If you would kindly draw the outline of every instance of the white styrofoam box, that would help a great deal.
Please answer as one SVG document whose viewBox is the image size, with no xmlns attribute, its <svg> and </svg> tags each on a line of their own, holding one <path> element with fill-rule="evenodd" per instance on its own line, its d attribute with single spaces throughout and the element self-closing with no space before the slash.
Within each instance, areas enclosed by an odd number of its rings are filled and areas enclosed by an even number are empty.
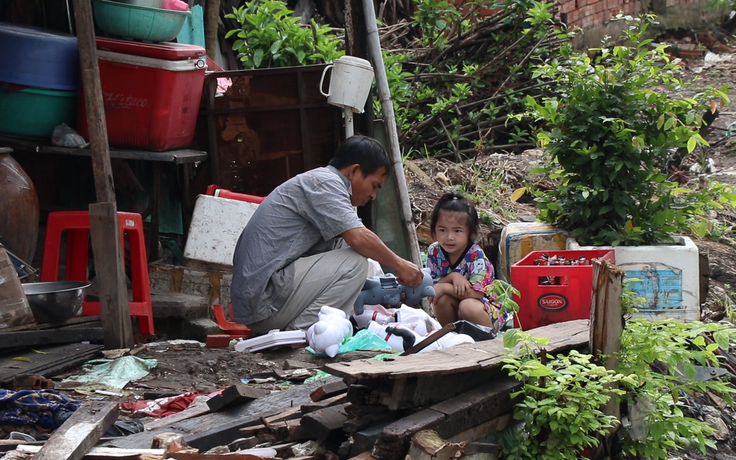
<svg viewBox="0 0 736 460">
<path fill-rule="evenodd" d="M 237 241 L 241 233 L 257 208 L 258 204 L 207 195 L 198 195 L 195 206 L 184 253 L 186 259 L 201 261 L 231 267 L 233 255 Z"/>
<path fill-rule="evenodd" d="M 674 236 L 674 243 L 640 246 L 614 246 L 616 265 L 625 272 L 625 278 L 635 278 L 639 280 L 629 286 L 634 292 L 645 299 L 645 304 L 637 307 L 639 311 L 639 316 L 652 320 L 670 318 L 682 321 L 700 321 L 700 282 L 698 248 L 691 239 L 685 236 Z M 567 239 L 567 249 L 608 249 L 612 247 L 582 247 L 573 239 Z"/>
</svg>

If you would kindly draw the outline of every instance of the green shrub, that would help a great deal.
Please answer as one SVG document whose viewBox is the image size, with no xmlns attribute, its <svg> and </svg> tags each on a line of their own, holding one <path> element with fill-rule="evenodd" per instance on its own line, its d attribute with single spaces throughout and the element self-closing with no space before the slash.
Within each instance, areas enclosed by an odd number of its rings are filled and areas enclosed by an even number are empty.
<svg viewBox="0 0 736 460">
<path fill-rule="evenodd" d="M 560 182 L 555 190 L 535 192 L 540 219 L 572 231 L 571 235 L 584 245 L 639 245 L 672 240 L 669 233 L 687 230 L 698 207 L 684 201 L 689 191 L 668 180 L 666 169 L 668 159 L 676 149 L 691 152 L 698 145 L 708 145 L 699 133 L 706 98 L 717 97 L 727 100 L 725 92 L 717 90 L 692 98 L 672 96 L 668 93 L 681 85 L 675 74 L 679 67 L 668 58 L 664 45 L 653 46 L 651 40 L 644 38 L 648 25 L 654 22 L 652 16 L 639 19 L 626 18 L 628 26 L 620 40 L 630 44 L 600 48 L 594 61 L 584 53 L 574 52 L 569 45 L 563 46 L 560 57 L 537 67 L 534 75 L 551 83 L 555 95 L 540 101 L 527 97 L 528 114 L 539 122 L 540 128 L 536 135 L 538 143 L 549 155 L 552 161 L 548 167 L 532 172 L 544 172 Z"/>
<path fill-rule="evenodd" d="M 245 69 L 282 67 L 323 63 L 330 63 L 345 53 L 339 49 L 342 43 L 328 25 L 319 25 L 312 19 L 309 26 L 300 25 L 300 17 L 295 17 L 282 0 L 252 0 L 237 8 L 233 8 L 233 12 L 224 17 L 234 19 L 240 24 L 241 28 L 231 30 L 226 35 L 226 39 L 234 35 L 238 37 L 233 44 L 233 50 L 237 51 Z"/>
</svg>

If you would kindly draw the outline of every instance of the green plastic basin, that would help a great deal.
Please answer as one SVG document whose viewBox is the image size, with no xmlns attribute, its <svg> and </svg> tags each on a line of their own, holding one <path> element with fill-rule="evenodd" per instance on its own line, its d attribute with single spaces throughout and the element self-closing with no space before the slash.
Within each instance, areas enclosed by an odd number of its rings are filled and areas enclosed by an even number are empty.
<svg viewBox="0 0 736 460">
<path fill-rule="evenodd" d="M 141 6 L 106 0 L 93 0 L 93 9 L 95 21 L 100 29 L 112 35 L 126 39 L 138 40 L 150 42 L 163 42 L 173 40 L 180 32 L 186 19 L 191 13 L 187 11 L 177 11 Z"/>
<path fill-rule="evenodd" d="M 54 128 L 59 124 L 64 123 L 72 127 L 76 126 L 77 110 L 78 103 L 76 91 L 62 91 L 28 87 L 22 90 L 14 91 L 8 91 L 4 86 L 0 84 L 0 135 L 28 139 L 41 139 L 50 140 Z"/>
</svg>

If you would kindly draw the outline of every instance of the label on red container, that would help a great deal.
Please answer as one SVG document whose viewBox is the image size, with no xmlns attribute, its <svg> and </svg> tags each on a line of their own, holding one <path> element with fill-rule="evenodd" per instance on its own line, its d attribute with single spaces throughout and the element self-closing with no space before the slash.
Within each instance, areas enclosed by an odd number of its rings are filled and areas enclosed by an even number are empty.
<svg viewBox="0 0 736 460">
<path fill-rule="evenodd" d="M 560 294 L 553 293 L 549 293 L 539 297 L 537 302 L 539 307 L 545 310 L 550 311 L 559 311 L 565 309 L 568 305 L 568 301 L 566 297 Z"/>
</svg>

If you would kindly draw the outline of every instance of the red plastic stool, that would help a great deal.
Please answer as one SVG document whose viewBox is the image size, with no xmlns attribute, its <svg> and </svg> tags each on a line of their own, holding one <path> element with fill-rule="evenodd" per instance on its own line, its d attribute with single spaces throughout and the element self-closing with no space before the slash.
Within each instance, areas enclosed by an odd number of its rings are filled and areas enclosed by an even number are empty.
<svg viewBox="0 0 736 460">
<path fill-rule="evenodd" d="M 252 335 L 252 331 L 245 325 L 226 319 L 224 314 L 223 307 L 219 304 L 214 304 L 213 308 L 216 321 L 221 330 L 232 338 L 246 338 Z M 229 310 L 229 317 L 234 319 L 233 312 L 233 306 L 231 302 L 228 306 Z"/>
<path fill-rule="evenodd" d="M 89 211 L 73 211 L 71 212 L 53 212 L 48 214 L 44 251 L 40 277 L 40 281 L 55 281 L 59 279 L 59 264 L 62 233 L 67 232 L 65 280 L 86 281 L 88 277 L 87 265 L 90 229 Z M 124 251 L 125 236 L 127 235 L 130 249 L 130 265 L 133 300 L 129 303 L 130 315 L 138 317 L 139 329 L 142 335 L 154 335 L 154 327 L 148 270 L 142 219 L 139 213 L 118 212 L 119 227 Z M 100 302 L 89 302 L 85 300 L 83 306 L 83 315 L 100 315 Z"/>
</svg>

